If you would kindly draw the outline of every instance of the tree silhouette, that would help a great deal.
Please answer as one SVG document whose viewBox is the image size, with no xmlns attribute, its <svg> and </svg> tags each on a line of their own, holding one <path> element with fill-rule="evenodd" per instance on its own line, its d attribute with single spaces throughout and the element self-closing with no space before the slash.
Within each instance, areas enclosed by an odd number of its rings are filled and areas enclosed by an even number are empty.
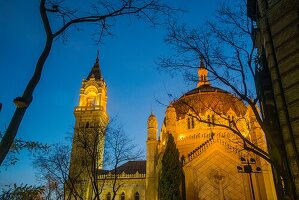
<svg viewBox="0 0 299 200">
<path fill-rule="evenodd" d="M 173 136 L 170 134 L 168 134 L 167 144 L 166 147 L 162 160 L 162 169 L 160 181 L 160 199 L 163 200 L 180 200 L 181 198 L 180 190 L 180 186 L 182 182 L 182 166 L 180 161 L 178 149 L 176 147 Z"/>
<path fill-rule="evenodd" d="M 127 136 L 120 126 L 116 126 L 113 122 L 114 125 L 108 124 L 108 127 L 93 127 L 77 130 L 76 134 L 73 139 L 76 143 L 76 147 L 73 146 L 72 157 L 77 156 L 77 158 L 72 158 L 73 163 L 70 163 L 71 157 L 71 150 L 70 146 L 61 143 L 53 145 L 49 148 L 35 156 L 34 161 L 34 166 L 38 177 L 44 189 L 43 192 L 45 199 L 75 199 L 82 200 L 86 198 L 86 190 L 89 189 L 89 198 L 92 199 L 97 200 L 101 199 L 103 188 L 108 186 L 112 188 L 112 192 L 111 199 L 115 199 L 116 194 L 123 185 L 119 178 L 117 168 L 126 161 L 130 161 L 138 159 L 142 156 L 142 151 L 138 150 L 137 147 L 131 139 L 127 137 Z M 101 169 L 103 164 L 99 162 L 99 155 L 105 152 L 104 165 L 111 170 Z M 105 148 L 103 148 L 102 144 L 103 135 L 105 135 Z"/>
<path fill-rule="evenodd" d="M 39 186 L 32 186 L 24 184 L 19 185 L 13 184 L 14 185 L 9 185 L 4 188 L 3 187 L 1 192 L 0 190 L 0 199 L 6 200 L 10 200 L 29 199 L 40 199 L 43 194 L 44 188 Z"/>
<path fill-rule="evenodd" d="M 139 0 L 141 1 L 131 0 L 111 1 L 101 0 L 94 4 L 86 11 L 69 8 L 65 6 L 64 1 L 50 0 L 41 0 L 39 10 L 46 36 L 46 40 L 45 45 L 35 65 L 35 70 L 22 95 L 22 96 L 14 98 L 16 109 L 0 144 L 0 165 L 2 164 L 12 144 L 22 120 L 22 119 L 31 103 L 33 99 L 33 93 L 40 80 L 44 65 L 50 53 L 54 41 L 58 38 L 66 39 L 67 32 L 72 27 L 85 23 L 94 24 L 98 26 L 100 30 L 97 34 L 100 42 L 102 37 L 111 34 L 110 29 L 114 21 L 120 17 L 129 15 L 144 19 L 148 22 L 153 23 L 162 15 L 167 15 L 174 10 L 166 5 L 161 3 L 160 0 Z"/>
<path fill-rule="evenodd" d="M 238 129 L 238 121 L 233 121 L 231 126 L 220 123 L 213 123 L 216 126 L 220 126 L 232 131 L 242 139 L 244 149 L 252 152 L 272 164 L 274 175 L 275 183 L 279 198 L 281 198 L 284 192 L 283 185 L 287 191 L 288 195 L 292 195 L 292 188 L 294 184 L 290 178 L 290 174 L 285 154 L 284 149 L 279 146 L 280 141 L 276 141 L 272 134 L 272 130 L 269 122 L 264 120 L 259 106 L 260 94 L 256 91 L 257 81 L 256 77 L 261 68 L 262 56 L 256 50 L 253 42 L 256 37 L 254 33 L 255 22 L 251 19 L 247 17 L 246 1 L 242 1 L 237 4 L 229 4 L 229 2 L 223 3 L 216 12 L 215 20 L 208 21 L 204 26 L 193 28 L 185 24 L 180 25 L 176 22 L 169 23 L 169 31 L 165 41 L 174 48 L 176 52 L 175 59 L 171 58 L 161 58 L 160 63 L 161 69 L 173 72 L 181 71 L 188 81 L 198 81 L 197 77 L 193 76 L 197 65 L 189 65 L 200 57 L 204 60 L 212 81 L 217 83 L 231 92 L 246 105 L 250 107 L 254 115 L 258 125 L 266 135 L 269 153 L 249 139 L 244 137 Z M 198 121 L 210 124 L 213 122 L 203 119 L 195 112 L 194 116 Z M 217 110 L 212 110 L 216 115 L 225 119 Z M 189 105 L 191 111 L 193 107 Z M 185 106 L 189 106 L 187 102 Z M 226 121 L 231 119 L 226 118 Z"/>
</svg>

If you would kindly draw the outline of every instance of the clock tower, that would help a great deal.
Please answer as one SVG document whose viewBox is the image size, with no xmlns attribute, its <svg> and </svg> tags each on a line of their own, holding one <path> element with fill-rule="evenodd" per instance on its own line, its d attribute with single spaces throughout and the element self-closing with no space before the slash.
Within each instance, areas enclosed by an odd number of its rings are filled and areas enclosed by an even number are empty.
<svg viewBox="0 0 299 200">
<path fill-rule="evenodd" d="M 70 167 L 70 178 L 73 183 L 76 183 L 76 189 L 81 191 L 75 191 L 88 198 L 88 185 L 94 181 L 92 180 L 97 178 L 97 171 L 103 168 L 105 136 L 106 128 L 108 121 L 108 115 L 106 111 L 107 97 L 107 89 L 106 84 L 102 76 L 98 57 L 97 55 L 96 61 L 86 79 L 83 79 L 80 91 L 79 105 L 74 108 L 75 121 L 74 134 L 72 148 Z"/>
</svg>

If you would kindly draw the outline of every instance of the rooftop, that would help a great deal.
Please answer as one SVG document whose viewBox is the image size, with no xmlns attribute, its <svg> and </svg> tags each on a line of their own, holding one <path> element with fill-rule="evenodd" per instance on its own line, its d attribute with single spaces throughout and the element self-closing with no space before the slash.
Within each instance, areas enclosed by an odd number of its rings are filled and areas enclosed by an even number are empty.
<svg viewBox="0 0 299 200">
<path fill-rule="evenodd" d="M 146 172 L 146 160 L 142 160 L 138 161 L 129 161 L 118 167 L 116 169 L 117 174 L 120 174 L 124 172 L 126 174 L 135 174 L 137 172 L 141 174 L 145 174 Z M 100 174 L 108 174 L 109 172 L 114 173 L 114 172 L 113 168 L 112 170 L 102 170 L 101 169 Z"/>
</svg>

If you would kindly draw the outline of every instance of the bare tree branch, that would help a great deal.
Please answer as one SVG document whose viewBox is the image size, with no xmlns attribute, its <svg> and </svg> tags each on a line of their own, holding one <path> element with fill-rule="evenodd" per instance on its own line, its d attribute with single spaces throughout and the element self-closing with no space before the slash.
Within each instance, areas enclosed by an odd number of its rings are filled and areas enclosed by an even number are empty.
<svg viewBox="0 0 299 200">
<path fill-rule="evenodd" d="M 16 110 L 2 139 L 0 145 L 0 165 L 2 164 L 12 144 L 22 120 L 22 119 L 31 103 L 33 98 L 33 93 L 40 80 L 43 68 L 46 61 L 52 48 L 53 40 L 62 37 L 64 42 L 67 38 L 66 32 L 70 27 L 86 23 L 93 23 L 100 22 L 100 37 L 108 33 L 111 27 L 108 21 L 124 16 L 130 16 L 132 15 L 138 18 L 142 18 L 155 24 L 160 15 L 160 17 L 168 16 L 173 12 L 178 10 L 170 7 L 158 0 L 142 0 L 138 1 L 132 0 L 113 1 L 100 0 L 98 4 L 94 4 L 95 8 L 93 11 L 97 10 L 97 12 L 89 14 L 83 12 L 79 13 L 77 9 L 73 9 L 67 8 L 63 5 L 64 1 L 62 0 L 41 0 L 39 9 L 45 32 L 46 38 L 46 42 L 43 50 L 36 64 L 34 73 L 27 85 L 22 96 L 14 99 L 14 103 L 16 104 Z M 61 26 L 57 25 L 55 19 L 61 19 Z M 56 31 L 53 31 L 53 27 L 58 27 Z"/>
</svg>

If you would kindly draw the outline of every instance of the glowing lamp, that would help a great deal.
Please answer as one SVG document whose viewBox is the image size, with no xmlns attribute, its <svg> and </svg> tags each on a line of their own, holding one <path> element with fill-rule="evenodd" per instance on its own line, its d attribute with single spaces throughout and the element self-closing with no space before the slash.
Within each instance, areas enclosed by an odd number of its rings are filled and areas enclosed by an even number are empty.
<svg viewBox="0 0 299 200">
<path fill-rule="evenodd" d="M 28 103 L 26 101 L 23 97 L 16 97 L 13 101 L 15 105 L 19 108 L 24 108 L 28 107 Z"/>
</svg>

